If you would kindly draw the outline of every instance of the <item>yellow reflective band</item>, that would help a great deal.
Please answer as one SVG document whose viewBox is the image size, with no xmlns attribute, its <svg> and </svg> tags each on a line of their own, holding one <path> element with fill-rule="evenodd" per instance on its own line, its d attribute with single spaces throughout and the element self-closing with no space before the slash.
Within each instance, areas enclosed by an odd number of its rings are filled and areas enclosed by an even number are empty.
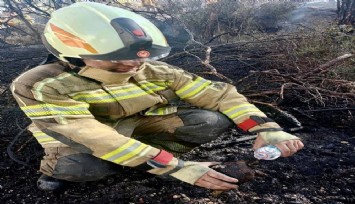
<svg viewBox="0 0 355 204">
<path fill-rule="evenodd" d="M 145 115 L 165 115 L 177 112 L 177 107 L 175 106 L 169 106 L 167 107 L 163 107 L 157 108 L 153 110 L 145 112 L 144 116 Z"/>
<path fill-rule="evenodd" d="M 194 96 L 198 93 L 203 89 L 212 83 L 209 81 L 207 81 L 205 82 L 193 91 L 183 96 L 181 96 L 182 99 L 186 98 L 190 98 Z"/>
<path fill-rule="evenodd" d="M 100 157 L 101 158 L 106 160 L 111 157 L 123 151 L 132 145 L 137 141 L 133 139 L 130 139 L 129 141 L 115 150 Z"/>
<path fill-rule="evenodd" d="M 142 150 L 148 146 L 148 145 L 141 143 L 141 145 L 134 150 L 124 156 L 120 157 L 117 159 L 113 161 L 113 162 L 118 164 L 135 156 L 136 155 L 137 155 L 142 151 L 144 151 Z"/>
<path fill-rule="evenodd" d="M 140 153 L 133 157 L 127 160 L 120 163 L 122 165 L 126 165 L 131 162 L 137 159 L 146 155 L 146 154 L 154 148 L 150 146 L 146 146 L 148 147 L 146 148 L 140 152 Z M 145 159 L 148 160 L 149 160 L 149 158 Z"/>
<path fill-rule="evenodd" d="M 90 103 L 101 103 L 116 102 L 116 100 L 108 93 L 102 90 L 96 90 L 92 91 L 87 91 L 74 94 L 71 95 L 72 98 L 76 100 L 79 100 L 84 101 Z"/>
<path fill-rule="evenodd" d="M 118 97 L 114 97 L 117 99 L 115 100 L 121 100 L 133 98 L 145 95 L 148 95 L 149 93 L 143 91 L 135 94 L 126 95 Z"/>
<path fill-rule="evenodd" d="M 198 77 L 195 81 L 178 90 L 177 89 L 176 94 L 178 94 L 178 95 L 183 93 L 185 91 L 192 87 L 204 78 Z"/>
<path fill-rule="evenodd" d="M 176 91 L 176 93 L 179 97 L 183 99 L 186 98 L 190 98 L 194 96 L 198 93 L 203 89 L 212 83 L 211 82 L 211 81 L 203 79 L 204 78 L 198 77 L 197 78 L 194 82 L 193 82 L 182 88 Z"/>
<path fill-rule="evenodd" d="M 162 108 L 160 108 L 157 110 L 158 112 L 157 111 L 158 115 L 164 115 L 164 113 L 165 115 L 164 110 L 166 111 L 166 109 Z"/>
<path fill-rule="evenodd" d="M 85 102 L 90 104 L 91 103 L 105 103 L 116 102 L 116 101 L 113 97 L 109 96 L 111 97 L 107 99 L 95 97 L 96 96 L 90 97 L 85 97 L 79 96 L 81 97 L 76 97 L 74 98 L 73 96 L 73 99 Z"/>
<path fill-rule="evenodd" d="M 38 142 L 43 144 L 44 143 L 55 141 L 58 141 L 56 139 L 49 137 L 47 138 L 37 139 Z"/>
<path fill-rule="evenodd" d="M 40 104 L 36 105 L 26 106 L 20 107 L 24 110 L 38 109 L 46 107 L 48 108 L 52 108 L 67 109 L 76 109 L 89 108 L 89 105 L 87 104 L 76 105 L 65 107 L 66 106 L 61 106 L 50 104 Z"/>
<path fill-rule="evenodd" d="M 84 104 L 71 106 L 64 107 L 66 106 L 59 106 L 51 104 L 38 104 L 40 105 L 25 106 L 20 108 L 25 112 L 25 114 L 29 117 L 43 116 L 58 115 L 91 115 L 91 113 L 86 109 L 90 108 L 88 104 Z"/>
<path fill-rule="evenodd" d="M 35 131 L 37 132 L 33 132 L 33 136 L 35 137 L 47 135 L 45 133 L 40 131 Z"/>
<path fill-rule="evenodd" d="M 130 88 L 126 88 L 127 86 L 123 88 L 122 87 L 107 89 L 108 92 L 113 95 L 113 96 L 117 101 L 127 99 L 133 98 L 145 95 L 146 95 L 150 94 L 148 93 L 139 87 L 135 85 L 130 85 Z"/>
<path fill-rule="evenodd" d="M 239 105 L 235 106 L 234 106 L 222 112 L 227 115 L 229 115 L 227 114 L 233 111 L 241 108 L 248 107 L 255 108 L 255 106 L 251 104 L 246 103 L 244 104 Z"/>
<path fill-rule="evenodd" d="M 103 103 L 116 102 L 117 100 L 121 100 L 133 98 L 153 93 L 156 91 L 164 90 L 167 87 L 157 85 L 153 83 L 146 81 L 142 81 L 144 82 L 139 82 L 139 86 L 132 84 L 124 86 L 118 87 L 108 87 L 105 91 L 101 90 L 87 91 L 74 94 L 71 95 L 72 99 L 84 101 L 88 103 Z"/>
<path fill-rule="evenodd" d="M 153 93 L 155 91 L 163 90 L 167 87 L 163 86 L 160 86 L 156 84 L 146 81 L 142 81 L 144 82 L 139 82 L 140 85 L 147 91 L 149 92 L 147 93 Z"/>
<path fill-rule="evenodd" d="M 232 118 L 230 119 L 235 119 L 235 118 L 240 116 L 243 115 L 253 113 L 262 113 L 260 110 L 255 108 L 256 109 L 250 109 L 242 111 L 240 111 L 228 117 Z"/>
<path fill-rule="evenodd" d="M 117 94 L 121 93 L 128 92 L 136 90 L 143 90 L 140 87 L 132 84 L 132 85 L 120 87 L 110 87 L 109 90 L 111 93 Z"/>
<path fill-rule="evenodd" d="M 255 113 L 262 113 L 259 109 L 252 104 L 246 103 L 242 104 L 239 105 L 235 106 L 234 106 L 230 108 L 225 111 L 222 111 L 222 113 L 223 113 L 228 116 L 228 117 L 232 119 L 236 119 L 236 118 L 246 114 Z"/>
<path fill-rule="evenodd" d="M 150 113 L 157 115 L 164 115 L 164 112 L 165 108 L 158 108 L 154 110 Z"/>
<path fill-rule="evenodd" d="M 44 133 L 39 131 L 40 132 L 33 132 L 33 135 L 39 143 L 43 144 L 44 143 L 55 141 L 56 141 L 60 142 L 58 140 L 54 139 L 55 138 L 49 136 Z"/>
</svg>

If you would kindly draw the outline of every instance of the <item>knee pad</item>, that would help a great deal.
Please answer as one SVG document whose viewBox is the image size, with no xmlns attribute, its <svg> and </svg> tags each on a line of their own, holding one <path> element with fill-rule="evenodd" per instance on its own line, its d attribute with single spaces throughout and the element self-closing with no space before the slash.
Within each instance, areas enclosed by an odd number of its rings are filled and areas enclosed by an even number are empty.
<svg viewBox="0 0 355 204">
<path fill-rule="evenodd" d="M 94 156 L 89 154 L 80 153 L 66 156 L 59 158 L 55 167 L 53 173 L 52 177 L 59 179 L 76 182 L 93 181 L 99 180 L 107 176 L 119 173 L 118 165 L 116 165 L 107 161 L 102 160 Z"/>
<path fill-rule="evenodd" d="M 208 142 L 216 138 L 234 124 L 226 116 L 221 113 L 207 110 L 199 109 L 188 109 L 184 110 L 178 111 L 178 115 L 184 123 L 184 126 L 177 128 L 174 134 L 177 138 L 181 139 L 187 142 L 197 143 L 200 144 Z"/>
</svg>

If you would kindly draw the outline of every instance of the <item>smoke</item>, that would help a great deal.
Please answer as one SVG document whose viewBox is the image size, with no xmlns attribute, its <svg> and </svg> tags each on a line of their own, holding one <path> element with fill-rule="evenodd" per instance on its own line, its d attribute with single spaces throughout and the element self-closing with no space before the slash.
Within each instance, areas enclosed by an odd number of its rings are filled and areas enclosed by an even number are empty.
<svg viewBox="0 0 355 204">
<path fill-rule="evenodd" d="M 300 23 L 304 22 L 308 20 L 309 16 L 316 15 L 321 10 L 326 10 L 326 9 L 330 10 L 334 10 L 337 8 L 336 1 L 337 0 L 313 0 L 313 1 L 301 3 L 299 7 L 290 13 L 290 16 L 288 21 L 291 23 Z"/>
</svg>

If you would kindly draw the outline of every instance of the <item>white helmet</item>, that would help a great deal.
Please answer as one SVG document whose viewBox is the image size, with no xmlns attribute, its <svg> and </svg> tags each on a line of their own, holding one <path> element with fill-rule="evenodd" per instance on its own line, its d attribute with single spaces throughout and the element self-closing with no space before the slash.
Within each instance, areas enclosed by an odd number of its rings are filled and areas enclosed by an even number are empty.
<svg viewBox="0 0 355 204">
<path fill-rule="evenodd" d="M 120 60 L 151 59 L 155 60 L 167 56 L 171 50 L 164 36 L 156 26 L 144 17 L 127 10 L 98 3 L 90 2 L 79 2 L 55 11 L 51 15 L 51 17 L 46 26 L 42 36 L 42 41 L 48 50 L 62 61 L 68 61 L 72 58 L 100 60 L 109 60 L 113 61 Z"/>
</svg>

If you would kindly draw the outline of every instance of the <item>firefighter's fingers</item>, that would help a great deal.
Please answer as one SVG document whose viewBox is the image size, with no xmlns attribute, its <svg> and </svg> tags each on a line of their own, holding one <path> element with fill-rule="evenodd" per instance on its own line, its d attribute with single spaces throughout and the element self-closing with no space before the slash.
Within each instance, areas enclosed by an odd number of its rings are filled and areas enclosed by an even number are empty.
<svg viewBox="0 0 355 204">
<path fill-rule="evenodd" d="M 238 188 L 238 186 L 232 183 L 236 183 L 238 180 L 234 178 L 230 177 L 220 173 L 213 170 L 210 170 L 199 179 L 195 182 L 195 185 L 209 189 L 218 190 L 229 190 Z"/>
<path fill-rule="evenodd" d="M 301 149 L 302 149 L 304 145 L 303 144 L 300 140 L 285 140 L 287 141 L 283 141 L 275 145 L 275 146 L 279 148 L 281 152 L 281 156 L 283 157 L 287 157 L 291 156 Z"/>
</svg>

